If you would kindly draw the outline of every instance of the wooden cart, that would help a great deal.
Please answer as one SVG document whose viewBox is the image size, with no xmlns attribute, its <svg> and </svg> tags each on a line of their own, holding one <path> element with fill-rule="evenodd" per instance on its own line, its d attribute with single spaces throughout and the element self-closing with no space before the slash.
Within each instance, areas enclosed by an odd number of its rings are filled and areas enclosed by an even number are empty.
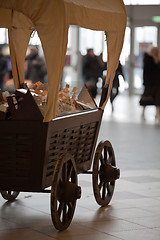
<svg viewBox="0 0 160 240">
<path fill-rule="evenodd" d="M 77 175 L 81 173 L 90 173 L 93 177 L 93 190 L 97 203 L 102 206 L 106 206 L 110 201 L 114 192 L 115 180 L 119 178 L 120 171 L 116 167 L 114 151 L 109 141 L 101 142 L 96 146 L 104 108 L 108 99 L 111 88 L 115 70 L 119 60 L 120 53 L 122 48 L 127 17 L 123 1 L 115 0 L 110 1 L 108 0 L 89 1 L 57 0 L 39 1 L 25 0 L 21 1 L 17 0 L 5 1 L 0 1 L 0 27 L 7 27 L 9 30 L 9 41 L 11 52 L 12 71 L 14 77 L 15 89 L 19 88 L 20 83 L 24 82 L 24 61 L 27 48 L 31 33 L 36 29 L 40 37 L 44 51 L 46 60 L 49 82 L 49 87 L 52 93 L 48 94 L 48 101 L 46 115 L 44 121 L 0 121 L 0 190 L 3 197 L 7 200 L 11 201 L 15 199 L 21 191 L 42 192 L 48 192 L 47 188 L 51 186 L 51 215 L 54 226 L 59 230 L 64 230 L 69 226 L 72 220 L 77 200 L 81 195 L 81 188 L 78 186 Z M 56 96 L 58 87 L 61 77 L 67 44 L 68 30 L 70 24 L 88 28 L 95 30 L 100 30 L 104 31 L 107 37 L 108 67 L 105 87 L 103 91 L 100 106 L 94 109 L 72 114 L 57 118 L 51 114 L 55 112 L 55 108 L 52 103 Z M 94 170 L 89 171 L 92 165 Z M 109 90 L 106 88 L 109 84 Z"/>
</svg>

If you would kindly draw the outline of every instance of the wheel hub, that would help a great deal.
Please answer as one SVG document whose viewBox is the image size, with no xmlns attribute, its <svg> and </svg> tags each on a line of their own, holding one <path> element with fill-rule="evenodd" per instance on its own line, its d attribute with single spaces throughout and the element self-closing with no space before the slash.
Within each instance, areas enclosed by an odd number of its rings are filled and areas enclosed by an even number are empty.
<svg viewBox="0 0 160 240">
<path fill-rule="evenodd" d="M 105 164 L 101 165 L 100 170 L 100 180 L 103 182 L 109 182 L 114 181 L 118 179 L 119 179 L 120 175 L 120 169 L 118 169 L 115 167 L 111 165 L 103 165 Z"/>
<path fill-rule="evenodd" d="M 60 183 L 57 190 L 57 199 L 61 202 L 71 202 L 81 198 L 81 187 L 76 185 L 75 183 L 69 182 L 63 182 L 65 183 Z"/>
</svg>

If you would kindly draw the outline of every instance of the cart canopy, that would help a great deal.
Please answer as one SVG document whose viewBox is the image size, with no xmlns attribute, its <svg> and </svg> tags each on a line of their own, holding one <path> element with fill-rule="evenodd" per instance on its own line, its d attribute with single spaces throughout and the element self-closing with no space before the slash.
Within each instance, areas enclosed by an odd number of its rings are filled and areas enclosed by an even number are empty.
<svg viewBox="0 0 160 240">
<path fill-rule="evenodd" d="M 123 43 L 126 24 L 126 11 L 123 0 L 45 0 L 0 0 L 0 27 L 8 28 L 11 60 L 15 89 L 19 88 L 20 83 L 24 83 L 24 64 L 26 52 L 31 34 L 36 29 L 42 44 L 47 66 L 49 88 L 48 97 L 48 101 L 44 121 L 49 121 L 55 117 L 56 107 L 59 88 L 59 84 L 61 79 L 67 46 L 68 38 L 68 29 L 70 25 L 77 25 L 88 29 L 104 31 L 107 39 L 107 69 L 106 84 L 110 84 L 108 94 L 101 107 L 103 110 L 107 102 L 112 85 L 113 78 L 117 67 Z"/>
</svg>

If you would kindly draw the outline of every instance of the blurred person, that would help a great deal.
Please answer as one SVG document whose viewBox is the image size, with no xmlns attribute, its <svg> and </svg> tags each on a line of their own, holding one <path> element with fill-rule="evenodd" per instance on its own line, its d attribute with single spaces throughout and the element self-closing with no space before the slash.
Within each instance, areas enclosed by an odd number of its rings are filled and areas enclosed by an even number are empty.
<svg viewBox="0 0 160 240">
<path fill-rule="evenodd" d="M 106 77 L 106 75 L 107 64 L 103 59 L 103 53 L 100 53 L 99 57 L 98 55 L 99 67 L 99 77 L 101 78 L 102 84 L 102 89 L 105 83 Z"/>
<path fill-rule="evenodd" d="M 25 69 L 26 67 L 25 75 L 25 79 L 28 79 L 32 81 L 32 83 L 35 83 L 39 81 L 43 83 L 44 83 L 47 71 L 45 62 L 43 58 L 39 56 L 38 51 L 39 50 L 35 47 L 33 46 L 31 47 L 30 48 L 30 53 L 26 58 L 26 64 Z"/>
<path fill-rule="evenodd" d="M 3 92 L 4 90 L 4 78 L 5 76 L 8 72 L 8 66 L 7 61 L 5 57 L 2 52 L 2 48 L 0 46 L 0 88 Z"/>
<path fill-rule="evenodd" d="M 107 63 L 103 60 L 103 53 L 100 53 L 99 57 L 98 55 L 99 67 L 99 73 L 100 77 L 104 78 L 102 77 L 104 77 L 103 74 L 104 70 L 105 71 L 107 67 Z"/>
<path fill-rule="evenodd" d="M 112 107 L 112 113 L 114 110 L 113 102 L 119 93 L 119 87 L 120 85 L 119 80 L 119 76 L 120 74 L 123 78 L 125 80 L 123 72 L 122 66 L 120 62 L 120 60 L 118 66 L 119 67 L 117 67 L 113 81 L 113 83 L 110 95 L 110 100 Z"/>
<path fill-rule="evenodd" d="M 148 105 L 156 105 L 157 107 L 157 112 L 156 117 L 158 117 L 159 112 L 160 100 L 160 96 L 158 96 L 158 88 L 160 80 L 160 65 L 159 50 L 157 46 L 151 46 L 148 52 L 144 53 L 143 64 L 143 79 L 144 91 L 140 100 L 140 105 L 144 106 L 143 107 L 142 118 L 145 119 L 144 112 L 145 114 L 145 107 Z"/>
<path fill-rule="evenodd" d="M 159 59 L 158 66 L 158 75 L 156 79 L 155 86 L 155 91 L 154 91 L 155 93 L 153 99 L 154 97 L 154 101 L 156 108 L 156 114 L 155 118 L 158 122 L 159 126 L 160 124 L 160 61 Z"/>
<path fill-rule="evenodd" d="M 100 76 L 101 75 L 100 70 L 100 66 L 98 58 L 94 53 L 93 49 L 91 48 L 90 47 L 87 51 L 87 54 L 83 57 L 82 62 L 82 74 L 84 82 L 86 85 L 92 97 L 95 98 L 97 94 L 97 85 L 98 79 Z"/>
</svg>

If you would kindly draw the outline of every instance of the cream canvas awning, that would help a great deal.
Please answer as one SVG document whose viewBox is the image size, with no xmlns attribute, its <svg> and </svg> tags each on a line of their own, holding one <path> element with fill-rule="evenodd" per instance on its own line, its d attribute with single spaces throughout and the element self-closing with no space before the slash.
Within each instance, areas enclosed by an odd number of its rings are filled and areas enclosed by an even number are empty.
<svg viewBox="0 0 160 240">
<path fill-rule="evenodd" d="M 70 25 L 77 25 L 88 29 L 104 31 L 107 38 L 107 51 L 108 51 L 106 84 L 110 84 L 109 91 L 110 91 L 115 71 L 117 67 L 123 43 L 126 24 L 126 12 L 124 4 L 122 0 L 33 0 L 0 0 L 0 27 L 4 27 L 9 29 L 9 41 L 13 75 L 15 88 L 18 88 L 20 83 L 24 83 L 24 61 L 31 33 L 36 29 L 42 44 L 47 66 L 49 88 L 48 97 L 48 101 L 44 121 L 49 121 L 55 117 L 57 99 L 59 88 L 59 84 L 61 79 L 67 46 L 68 38 L 68 29 Z M 108 91 L 108 97 L 101 107 L 103 110 L 110 94 Z"/>
</svg>

